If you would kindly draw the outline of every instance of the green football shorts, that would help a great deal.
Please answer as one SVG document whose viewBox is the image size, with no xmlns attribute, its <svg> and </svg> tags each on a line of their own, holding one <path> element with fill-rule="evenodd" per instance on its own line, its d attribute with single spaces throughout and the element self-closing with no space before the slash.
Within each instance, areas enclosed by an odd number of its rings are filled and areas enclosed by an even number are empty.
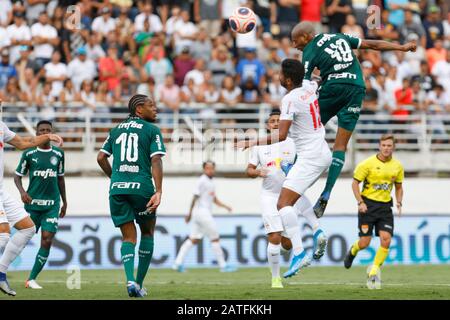
<svg viewBox="0 0 450 320">
<path fill-rule="evenodd" d="M 365 88 L 353 85 L 336 83 L 338 84 L 326 84 L 319 89 L 319 103 L 321 120 L 324 125 L 333 117 L 337 115 L 338 119 L 338 126 L 349 131 L 353 131 L 359 118 L 363 100 L 365 96 Z"/>
<path fill-rule="evenodd" d="M 110 211 L 111 217 L 116 228 L 124 224 L 135 220 L 139 224 L 143 223 L 147 221 L 156 217 L 156 214 L 147 212 L 147 208 L 146 206 L 150 199 L 150 196 L 149 198 L 137 195 L 110 195 L 109 197 Z"/>
<path fill-rule="evenodd" d="M 36 232 L 38 232 L 39 228 L 42 228 L 42 231 L 45 231 L 53 233 L 57 232 L 60 209 L 59 205 L 53 207 L 50 209 L 41 211 L 31 210 L 27 210 L 36 227 Z"/>
</svg>

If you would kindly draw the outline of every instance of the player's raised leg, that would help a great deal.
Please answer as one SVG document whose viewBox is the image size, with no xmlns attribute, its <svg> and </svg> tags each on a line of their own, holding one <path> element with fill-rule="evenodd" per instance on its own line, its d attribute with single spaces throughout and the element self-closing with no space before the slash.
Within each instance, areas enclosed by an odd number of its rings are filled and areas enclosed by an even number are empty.
<svg viewBox="0 0 450 320">
<path fill-rule="evenodd" d="M 319 220 L 316 216 L 313 209 L 312 205 L 309 199 L 304 194 L 297 202 L 294 207 L 297 211 L 299 213 L 304 216 L 308 223 L 311 227 L 313 232 L 314 247 L 313 258 L 318 261 L 324 254 L 326 249 L 328 239 L 325 233 L 321 227 Z"/>
<path fill-rule="evenodd" d="M 10 265 L 20 254 L 26 245 L 36 232 L 35 226 L 32 220 L 27 216 L 13 225 L 18 231 L 12 236 L 8 242 L 0 259 L 0 290 L 6 294 L 14 296 L 16 295 L 16 292 L 10 288 L 7 278 L 6 274 L 8 269 Z M 5 207 L 6 209 L 6 202 Z"/>
</svg>

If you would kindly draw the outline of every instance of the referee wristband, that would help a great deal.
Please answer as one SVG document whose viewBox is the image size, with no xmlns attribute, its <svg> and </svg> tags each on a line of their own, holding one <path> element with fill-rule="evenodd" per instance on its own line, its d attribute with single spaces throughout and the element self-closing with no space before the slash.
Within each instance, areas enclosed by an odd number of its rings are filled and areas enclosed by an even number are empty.
<svg viewBox="0 0 450 320">
<path fill-rule="evenodd" d="M 358 205 L 360 205 L 365 202 L 362 200 L 358 202 Z"/>
</svg>

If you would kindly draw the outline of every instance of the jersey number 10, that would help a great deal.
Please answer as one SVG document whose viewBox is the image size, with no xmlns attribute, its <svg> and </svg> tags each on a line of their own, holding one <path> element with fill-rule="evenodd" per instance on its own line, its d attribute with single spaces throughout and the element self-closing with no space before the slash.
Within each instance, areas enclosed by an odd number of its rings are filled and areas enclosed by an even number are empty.
<svg viewBox="0 0 450 320">
<path fill-rule="evenodd" d="M 121 162 L 125 161 L 125 159 L 129 162 L 136 162 L 138 159 L 138 141 L 139 137 L 138 134 L 134 133 L 123 133 L 116 139 L 115 143 L 120 145 L 121 152 L 120 153 Z"/>
</svg>

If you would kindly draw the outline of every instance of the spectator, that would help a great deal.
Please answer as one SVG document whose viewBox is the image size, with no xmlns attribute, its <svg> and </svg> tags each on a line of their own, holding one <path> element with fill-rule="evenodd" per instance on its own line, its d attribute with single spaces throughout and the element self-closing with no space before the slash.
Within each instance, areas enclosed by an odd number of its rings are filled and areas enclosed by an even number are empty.
<svg viewBox="0 0 450 320">
<path fill-rule="evenodd" d="M 101 47 L 99 38 L 95 33 L 91 33 L 88 38 L 88 42 L 86 46 L 85 45 L 87 58 L 88 59 L 98 63 L 99 59 L 105 57 L 105 52 L 102 47 Z"/>
<path fill-rule="evenodd" d="M 8 35 L 7 30 L 7 29 L 2 26 L 0 26 L 0 51 L 4 49 L 7 49 L 11 44 L 11 42 Z"/>
<path fill-rule="evenodd" d="M 292 47 L 291 43 L 290 42 L 289 37 L 283 37 L 280 42 L 279 47 L 277 50 L 277 54 L 281 61 L 287 58 L 295 58 L 295 57 L 298 53 L 296 49 Z"/>
<path fill-rule="evenodd" d="M 3 0 L 5 1 L 0 1 L 0 27 L 4 27 L 8 26 L 11 22 L 13 18 L 13 8 L 12 4 L 10 0 Z"/>
<path fill-rule="evenodd" d="M 196 39 L 198 32 L 196 25 L 190 21 L 189 11 L 183 10 L 181 13 L 181 20 L 178 20 L 174 27 L 173 42 L 173 46 L 175 50 L 175 54 L 179 54 L 183 48 L 188 47 L 192 53 L 193 49 L 193 44 Z"/>
<path fill-rule="evenodd" d="M 167 125 L 173 124 L 173 113 L 179 110 L 180 106 L 180 88 L 175 82 L 173 75 L 167 75 L 164 84 L 160 85 L 156 88 L 157 98 L 161 104 L 160 107 L 161 109 L 160 114 L 162 114 L 160 122 L 162 127 L 162 131 L 167 133 L 168 131 Z"/>
<path fill-rule="evenodd" d="M 107 51 L 107 56 L 99 59 L 99 80 L 107 82 L 108 86 L 108 91 L 112 93 L 115 98 L 119 98 L 120 90 L 120 80 L 125 70 L 123 61 L 118 58 L 118 48 L 115 46 L 110 46 Z"/>
<path fill-rule="evenodd" d="M 241 89 L 242 93 L 242 102 L 245 103 L 259 103 L 260 101 L 260 93 L 259 89 L 256 85 L 251 77 L 249 79 L 248 77 Z"/>
<path fill-rule="evenodd" d="M 118 35 L 119 39 L 118 39 L 121 46 L 126 47 L 132 52 L 136 51 L 135 50 L 136 44 L 132 36 L 131 38 L 129 34 L 134 34 L 134 25 L 132 21 L 128 17 L 128 7 L 121 7 L 119 16 L 115 19 L 116 27 L 116 31 Z"/>
<path fill-rule="evenodd" d="M 10 78 L 9 78 L 6 85 L 4 89 L 1 90 L 0 95 L 1 100 L 6 103 L 29 102 L 28 99 L 27 95 L 23 92 L 21 91 L 18 80 L 16 77 L 12 77 Z"/>
<path fill-rule="evenodd" d="M 417 81 L 413 81 L 411 85 L 411 87 L 413 95 L 413 100 L 412 104 L 414 107 L 416 111 L 421 111 L 425 110 L 425 105 L 426 93 L 421 87 L 420 83 Z"/>
<path fill-rule="evenodd" d="M 390 92 L 386 86 L 386 79 L 384 75 L 378 74 L 376 77 L 375 82 L 370 81 L 372 85 L 377 91 L 378 99 L 378 103 L 377 107 L 378 113 L 386 114 L 386 113 L 390 114 L 395 108 L 395 103 L 396 103 L 394 95 Z"/>
<path fill-rule="evenodd" d="M 239 103 L 241 102 L 242 98 L 241 93 L 242 95 L 242 92 L 240 88 L 236 86 L 235 85 L 232 77 L 230 76 L 226 76 L 223 80 L 222 84 L 222 88 L 220 94 L 220 102 L 224 103 L 228 106 L 234 106 Z"/>
<path fill-rule="evenodd" d="M 443 86 L 444 86 L 445 90 L 447 94 L 450 94 L 450 50 L 447 50 L 446 56 L 446 60 L 442 60 L 437 62 L 436 63 L 431 71 L 432 71 L 432 75 L 435 76 L 437 83 Z"/>
<path fill-rule="evenodd" d="M 270 60 L 271 50 L 273 43 L 273 38 L 271 34 L 267 32 L 266 32 L 262 34 L 262 39 L 257 41 L 257 55 L 258 59 L 264 63 L 265 63 Z"/>
<path fill-rule="evenodd" d="M 110 32 L 115 30 L 116 28 L 116 22 L 114 18 L 112 18 L 111 14 L 111 10 L 109 7 L 105 6 L 100 10 L 101 16 L 96 17 L 93 21 L 92 24 L 92 31 L 93 31 L 100 37 L 100 41 L 104 41 L 103 40 Z"/>
<path fill-rule="evenodd" d="M 240 60 L 238 64 L 236 69 L 237 75 L 237 82 L 241 84 L 245 83 L 248 78 L 253 78 L 252 79 L 256 86 L 260 86 L 259 85 L 266 72 L 263 64 L 256 57 L 256 53 L 254 49 L 249 48 L 246 51 L 244 59 Z"/>
<path fill-rule="evenodd" d="M 6 85 L 10 77 L 17 77 L 17 73 L 16 69 L 10 62 L 10 54 L 8 50 L 4 49 L 1 53 L 0 75 L 0 89 L 3 89 Z"/>
<path fill-rule="evenodd" d="M 53 26 L 49 24 L 49 18 L 47 13 L 44 11 L 39 14 L 39 21 L 31 26 L 31 30 L 32 40 L 34 47 L 34 53 L 36 60 L 41 67 L 49 62 L 54 51 L 54 47 L 58 46 L 59 42 L 57 31 Z"/>
<path fill-rule="evenodd" d="M 81 99 L 79 92 L 79 90 L 76 90 L 71 79 L 69 78 L 64 81 L 64 86 L 60 94 L 59 100 L 61 103 L 70 105 L 77 101 Z M 80 88 L 81 90 L 81 85 Z"/>
<path fill-rule="evenodd" d="M 44 70 L 46 82 L 52 83 L 51 94 L 52 98 L 58 99 L 61 91 L 63 87 L 64 81 L 67 77 L 67 66 L 61 62 L 61 55 L 59 51 L 55 51 L 51 57 L 51 61 L 44 65 Z"/>
<path fill-rule="evenodd" d="M 428 124 L 434 134 L 440 135 L 441 138 L 448 139 L 448 135 L 441 115 L 445 114 L 446 112 L 450 112 L 450 98 L 448 94 L 444 90 L 443 86 L 437 85 L 429 92 L 427 96 L 426 101 L 427 114 L 432 115 L 429 119 Z M 442 143 L 445 141 L 438 141 Z"/>
<path fill-rule="evenodd" d="M 23 80 L 18 82 L 22 92 L 24 92 L 27 97 L 26 101 L 27 101 L 31 104 L 35 103 L 36 95 L 36 91 L 38 83 L 38 79 L 34 75 L 32 69 L 28 68 L 24 70 L 24 75 L 22 79 Z"/>
<path fill-rule="evenodd" d="M 268 60 L 264 62 L 264 66 L 267 71 L 267 77 L 271 77 L 274 74 L 279 72 L 281 68 L 281 61 L 282 61 L 278 54 L 278 48 L 275 46 L 273 46 L 270 51 L 270 55 Z"/>
<path fill-rule="evenodd" d="M 422 24 L 415 21 L 414 22 L 413 16 L 413 12 L 410 10 L 406 10 L 405 13 L 405 19 L 404 23 L 400 26 L 399 25 L 400 41 L 402 43 L 406 42 L 408 36 L 412 34 L 416 34 L 420 40 L 418 43 L 423 47 L 425 48 L 426 44 L 426 34 Z"/>
<path fill-rule="evenodd" d="M 434 42 L 434 46 L 431 48 L 426 50 L 426 55 L 430 71 L 435 66 L 433 65 L 439 61 L 446 60 L 446 50 L 443 46 L 443 41 L 440 39 L 436 39 Z"/>
<path fill-rule="evenodd" d="M 81 84 L 84 80 L 93 81 L 97 74 L 96 67 L 92 60 L 87 59 L 87 51 L 85 47 L 80 47 L 77 51 L 77 57 L 68 64 L 68 70 L 67 68 L 68 77 L 71 79 L 76 90 L 80 90 Z"/>
<path fill-rule="evenodd" d="M 210 60 L 212 48 L 212 45 L 210 40 L 208 36 L 208 32 L 204 29 L 202 27 L 199 31 L 198 35 L 195 42 L 194 42 L 192 47 L 193 49 L 193 57 L 196 59 L 201 59 L 205 61 L 206 61 Z"/>
<path fill-rule="evenodd" d="M 181 102 L 187 103 L 188 104 L 197 102 L 201 102 L 203 99 L 203 94 L 202 90 L 200 90 L 199 86 L 195 84 L 195 79 L 191 78 L 187 80 L 185 85 L 181 88 Z"/>
<path fill-rule="evenodd" d="M 50 6 L 51 0 L 24 0 L 25 11 L 26 13 L 26 18 L 29 25 L 33 24 L 38 18 L 41 12 L 48 10 L 47 6 L 55 8 L 53 7 L 55 6 L 51 5 Z"/>
<path fill-rule="evenodd" d="M 450 12 L 448 12 L 447 15 L 447 21 L 446 19 L 443 23 L 445 40 L 445 46 L 448 48 L 450 48 Z"/>
<path fill-rule="evenodd" d="M 122 104 L 126 104 L 129 100 L 135 94 L 137 86 L 131 82 L 128 73 L 124 73 L 121 78 L 120 87 L 120 95 L 114 97 L 116 102 L 121 102 Z"/>
<path fill-rule="evenodd" d="M 194 20 L 202 29 L 207 30 L 211 38 L 218 36 L 221 30 L 221 14 L 220 10 L 221 0 L 194 0 Z"/>
<path fill-rule="evenodd" d="M 393 24 L 397 27 L 400 27 L 403 23 L 405 19 L 404 16 L 404 12 L 409 9 L 409 0 L 386 0 L 385 3 L 385 8 L 386 8 L 390 11 L 389 22 Z"/>
<path fill-rule="evenodd" d="M 136 31 L 143 31 L 144 29 L 144 22 L 146 19 L 149 23 L 149 31 L 153 33 L 157 33 L 163 31 L 163 26 L 160 18 L 156 15 L 152 13 L 153 11 L 153 7 L 150 1 L 146 1 L 142 8 L 142 13 L 138 14 L 135 19 L 134 25 Z"/>
<path fill-rule="evenodd" d="M 370 38 L 372 38 L 380 40 L 389 41 L 398 40 L 399 38 L 399 33 L 397 27 L 389 21 L 389 14 L 390 14 L 388 10 L 383 10 L 381 16 L 381 24 L 380 28 L 371 28 L 368 30 L 368 34 Z"/>
<path fill-rule="evenodd" d="M 329 22 L 330 33 L 336 33 L 341 32 L 341 29 L 344 25 L 346 21 L 346 16 L 352 13 L 351 0 L 326 0 L 326 12 L 328 16 Z"/>
<path fill-rule="evenodd" d="M 19 57 L 19 52 L 20 46 L 25 45 L 31 46 L 31 32 L 30 28 L 26 25 L 23 13 L 15 12 L 14 15 L 14 24 L 8 26 L 7 31 L 11 45 L 10 50 L 10 60 L 13 65 Z"/>
<path fill-rule="evenodd" d="M 142 64 L 140 62 L 139 56 L 136 54 L 132 54 L 126 68 L 126 72 L 129 76 L 132 83 L 137 85 L 142 82 L 145 82 L 148 76 L 147 76 L 145 68 L 146 67 L 142 68 Z"/>
<path fill-rule="evenodd" d="M 402 87 L 396 90 L 395 93 L 397 107 L 392 114 L 395 116 L 400 116 L 409 115 L 411 110 L 410 107 L 412 106 L 413 102 L 413 92 L 410 86 L 410 82 L 409 79 L 405 78 L 402 82 Z"/>
<path fill-rule="evenodd" d="M 427 92 L 429 92 L 435 86 L 435 82 L 433 78 L 431 77 L 429 64 L 425 60 L 421 62 L 420 67 L 420 72 L 419 74 L 412 77 L 412 81 L 417 81 L 421 84 L 421 88 Z"/>
<path fill-rule="evenodd" d="M 150 24 L 147 18 L 143 23 L 144 26 L 142 30 L 136 33 L 135 38 L 136 45 L 138 49 L 138 53 L 141 60 L 141 61 L 145 62 L 149 60 L 148 59 L 147 55 L 150 49 L 151 49 L 150 44 L 153 41 L 154 37 L 154 33 L 150 31 Z"/>
<path fill-rule="evenodd" d="M 272 27 L 271 28 L 272 33 L 280 38 L 285 37 L 289 37 L 293 27 L 298 23 L 299 19 L 299 10 L 300 0 L 275 0 L 274 3 L 274 9 L 272 9 L 271 20 Z"/>
<path fill-rule="evenodd" d="M 225 76 L 229 75 L 234 76 L 235 74 L 235 69 L 233 64 L 229 56 L 229 52 L 226 46 L 220 45 L 217 49 L 217 54 L 216 58 L 209 62 L 208 68 L 212 73 L 212 79 L 216 87 L 220 87 Z"/>
<path fill-rule="evenodd" d="M 325 13 L 325 0 L 300 0 L 300 21 L 308 21 L 312 23 L 314 27 L 316 34 L 324 32 L 321 20 L 322 18 L 322 13 Z"/>
<path fill-rule="evenodd" d="M 187 73 L 184 80 L 184 84 L 188 84 L 186 83 L 191 79 L 195 80 L 194 81 L 195 86 L 200 86 L 204 83 L 205 79 L 204 77 L 205 67 L 205 61 L 201 59 L 199 59 L 198 61 L 197 59 L 193 69 Z"/>
<path fill-rule="evenodd" d="M 443 24 L 441 20 L 441 11 L 439 7 L 434 5 L 429 8 L 429 12 L 427 18 L 423 23 L 423 26 L 425 30 L 426 36 L 426 49 L 432 48 L 434 42 L 438 39 L 443 39 L 444 35 L 444 29 Z"/>
<path fill-rule="evenodd" d="M 84 80 L 81 85 L 80 96 L 81 101 L 83 104 L 83 108 L 81 112 L 81 113 L 84 117 L 88 117 L 92 118 L 96 108 L 96 96 L 94 90 L 92 81 L 86 80 Z"/>
<path fill-rule="evenodd" d="M 171 16 L 167 21 L 165 25 L 165 32 L 167 40 L 167 45 L 168 43 L 169 45 L 172 40 L 172 38 L 176 24 L 180 21 L 182 21 L 181 14 L 181 8 L 177 6 L 174 6 L 171 10 Z"/>
<path fill-rule="evenodd" d="M 204 92 L 203 99 L 205 103 L 209 104 L 213 104 L 219 102 L 220 97 L 220 93 L 216 86 L 214 82 L 211 81 L 207 83 L 206 88 Z"/>
<path fill-rule="evenodd" d="M 20 54 L 20 59 L 16 62 L 15 67 L 18 74 L 19 79 L 19 83 L 21 83 L 26 80 L 25 79 L 25 70 L 27 69 L 31 69 L 32 73 L 32 77 L 34 78 L 36 74 L 38 74 L 41 69 L 41 67 L 35 60 L 30 58 L 31 51 L 29 47 L 27 46 L 21 46 L 19 50 Z"/>
<path fill-rule="evenodd" d="M 185 75 L 191 70 L 194 68 L 196 62 L 192 58 L 190 54 L 190 50 L 189 47 L 186 47 L 182 49 L 181 54 L 177 56 L 174 60 L 174 70 L 175 82 L 178 86 L 182 86 L 184 82 Z"/>
<path fill-rule="evenodd" d="M 364 33 L 363 29 L 359 24 L 358 26 L 355 16 L 351 15 L 353 14 L 348 14 L 346 18 L 346 24 L 342 26 L 342 33 L 346 33 L 359 38 L 364 39 Z"/>
<path fill-rule="evenodd" d="M 363 106 L 361 112 L 361 114 L 366 115 L 374 115 L 378 110 L 378 91 L 372 86 L 372 82 L 367 78 L 365 80 L 366 89 L 366 93 L 363 102 Z"/>
<path fill-rule="evenodd" d="M 55 96 L 51 94 L 53 85 L 52 82 L 46 81 L 43 86 L 42 90 L 38 94 L 36 100 L 37 109 L 39 113 L 39 119 L 44 120 L 53 121 L 55 118 L 55 111 L 53 105 L 55 101 Z"/>
<path fill-rule="evenodd" d="M 271 77 L 271 81 L 268 85 L 266 89 L 266 91 L 264 95 L 264 102 L 271 104 L 272 107 L 275 108 L 280 106 L 281 100 L 286 93 L 286 89 L 282 86 L 281 85 L 279 77 L 279 73 L 274 73 Z"/>
<path fill-rule="evenodd" d="M 148 77 L 147 81 L 143 83 L 140 83 L 137 88 L 137 94 L 141 94 L 146 95 L 155 99 L 155 90 L 156 84 L 153 77 L 149 76 L 151 77 Z"/>
<path fill-rule="evenodd" d="M 60 34 L 57 35 L 61 38 L 61 44 L 62 48 L 61 52 L 63 57 L 62 61 L 69 63 L 73 58 L 76 54 L 76 50 L 82 46 L 86 46 L 88 41 L 89 41 L 90 33 L 86 25 L 81 22 L 80 28 L 74 26 L 68 22 L 69 18 L 66 16 L 66 23 L 63 24 L 63 28 L 57 30 Z M 68 12 L 66 15 L 69 15 Z M 83 19 L 80 20 L 83 21 Z"/>
<path fill-rule="evenodd" d="M 415 75 L 419 74 L 420 72 L 420 65 L 421 61 L 425 60 L 426 56 L 426 52 L 425 48 L 421 46 L 417 46 L 416 51 L 405 52 L 404 55 L 405 60 L 409 63 L 410 73 L 410 74 Z M 408 43 L 410 41 L 416 41 L 416 43 L 419 39 L 417 35 L 418 34 L 413 33 L 409 35 L 408 35 L 407 39 Z"/>
<path fill-rule="evenodd" d="M 172 65 L 168 59 L 162 56 L 161 51 L 161 47 L 155 46 L 152 50 L 152 59 L 148 61 L 145 65 L 145 69 L 147 76 L 152 76 L 157 86 L 161 84 L 165 81 L 166 76 L 173 73 L 173 69 Z"/>
</svg>

